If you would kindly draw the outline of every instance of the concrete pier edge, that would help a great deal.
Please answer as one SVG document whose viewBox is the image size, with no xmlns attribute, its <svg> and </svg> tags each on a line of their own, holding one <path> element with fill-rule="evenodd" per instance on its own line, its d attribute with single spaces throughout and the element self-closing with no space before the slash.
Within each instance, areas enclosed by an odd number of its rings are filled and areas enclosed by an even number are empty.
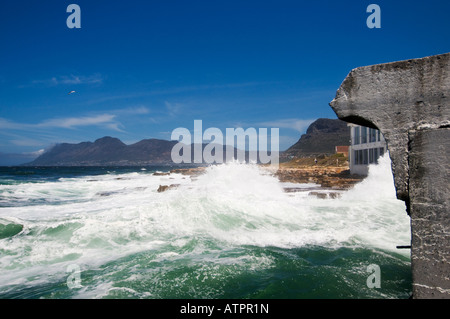
<svg viewBox="0 0 450 319">
<path fill-rule="evenodd" d="M 413 285 L 413 299 L 440 298 L 450 299 L 450 215 L 448 211 L 449 197 L 449 168 L 448 154 L 450 147 L 450 52 L 427 57 L 355 68 L 345 78 L 330 105 L 339 119 L 352 123 L 379 129 L 385 137 L 392 162 L 392 169 L 398 199 L 405 201 L 406 211 L 411 219 L 411 261 Z"/>
</svg>

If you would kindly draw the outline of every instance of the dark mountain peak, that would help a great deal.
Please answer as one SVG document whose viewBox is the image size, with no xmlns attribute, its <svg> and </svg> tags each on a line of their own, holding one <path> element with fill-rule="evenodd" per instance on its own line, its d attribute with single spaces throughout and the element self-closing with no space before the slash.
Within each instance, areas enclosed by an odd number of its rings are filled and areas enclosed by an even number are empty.
<svg viewBox="0 0 450 319">
<path fill-rule="evenodd" d="M 309 134 L 319 133 L 317 132 L 324 133 L 331 133 L 336 132 L 343 131 L 347 130 L 347 123 L 343 121 L 335 119 L 319 118 L 311 124 L 308 128 L 306 132 L 307 136 Z"/>
<path fill-rule="evenodd" d="M 283 153 L 284 156 L 305 157 L 315 156 L 323 154 L 328 155 L 335 153 L 335 146 L 349 145 L 350 135 L 350 131 L 346 122 L 338 119 L 333 119 L 319 118 L 308 127 L 306 134 L 302 135 L 298 142 L 296 143 Z"/>
<path fill-rule="evenodd" d="M 96 140 L 94 143 L 94 145 L 107 145 L 122 146 L 126 146 L 120 139 L 108 136 L 106 136 Z"/>
<path fill-rule="evenodd" d="M 148 139 L 144 139 L 129 146 L 140 145 L 150 145 L 165 144 L 168 142 L 172 142 L 174 141 L 170 141 L 159 139 L 152 138 Z M 175 142 L 176 144 L 176 141 Z"/>
</svg>

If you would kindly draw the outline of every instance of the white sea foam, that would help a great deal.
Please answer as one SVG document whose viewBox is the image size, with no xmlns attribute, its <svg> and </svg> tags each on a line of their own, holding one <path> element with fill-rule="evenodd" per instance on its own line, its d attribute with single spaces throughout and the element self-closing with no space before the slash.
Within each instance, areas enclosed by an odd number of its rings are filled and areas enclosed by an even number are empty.
<svg viewBox="0 0 450 319">
<path fill-rule="evenodd" d="M 20 234 L 0 241 L 0 286 L 22 283 L 25 277 L 33 281 L 67 277 L 66 269 L 69 264 L 75 263 L 94 270 L 108 262 L 141 252 L 155 252 L 152 260 L 157 261 L 202 255 L 208 252 L 250 245 L 262 247 L 269 246 L 288 248 L 316 245 L 328 247 L 354 246 L 395 251 L 395 245 L 410 243 L 409 218 L 406 214 L 404 203 L 396 199 L 393 183 L 389 157 L 385 156 L 378 165 L 370 168 L 369 177 L 337 199 L 321 199 L 305 195 L 305 192 L 293 193 L 284 192 L 282 183 L 257 166 L 233 163 L 209 167 L 204 174 L 193 179 L 182 175 L 156 176 L 146 173 L 140 173 L 64 179 L 57 182 L 13 185 L 4 186 L 12 196 L 25 200 L 45 198 L 59 203 L 55 206 L 48 203 L 14 207 L 0 208 L 0 217 L 23 225 L 24 229 Z M 165 192 L 157 192 L 159 185 L 180 185 Z M 97 288 L 95 295 L 110 289 L 104 285 Z M 263 262 L 256 260 L 255 267 Z"/>
</svg>

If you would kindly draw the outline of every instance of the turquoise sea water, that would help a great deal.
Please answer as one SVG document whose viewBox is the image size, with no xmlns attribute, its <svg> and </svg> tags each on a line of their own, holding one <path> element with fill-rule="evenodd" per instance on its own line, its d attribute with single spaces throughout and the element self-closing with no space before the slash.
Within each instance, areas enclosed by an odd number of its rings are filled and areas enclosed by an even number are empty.
<svg viewBox="0 0 450 319">
<path fill-rule="evenodd" d="M 323 199 L 309 195 L 310 191 L 329 192 L 311 184 L 285 185 L 257 166 L 233 164 L 210 167 L 204 175 L 193 178 L 179 174 L 153 175 L 155 171 L 169 170 L 161 167 L 109 168 L 0 168 L 0 298 L 47 298 L 51 299 L 92 298 L 270 298 L 304 299 L 318 298 L 409 298 L 412 288 L 409 250 L 398 250 L 395 245 L 408 245 L 410 241 L 409 218 L 406 213 L 404 203 L 396 199 L 388 157 L 381 160 L 380 165 L 372 167 L 368 178 L 351 190 L 341 192 L 340 197 Z M 374 276 L 369 265 L 379 266 L 379 288 L 370 288 Z M 176 185 L 168 191 L 158 192 L 159 185 Z M 299 188 L 297 192 L 284 192 L 286 186 Z"/>
</svg>

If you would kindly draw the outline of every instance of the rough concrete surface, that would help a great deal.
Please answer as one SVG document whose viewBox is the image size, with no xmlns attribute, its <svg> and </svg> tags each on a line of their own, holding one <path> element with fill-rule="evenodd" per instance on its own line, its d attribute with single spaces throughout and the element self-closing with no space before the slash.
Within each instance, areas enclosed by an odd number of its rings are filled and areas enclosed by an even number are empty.
<svg viewBox="0 0 450 319">
<path fill-rule="evenodd" d="M 349 73 L 338 90 L 335 98 L 330 105 L 340 119 L 349 122 L 379 129 L 386 139 L 391 159 L 395 185 L 398 198 L 406 202 L 408 213 L 411 218 L 411 259 L 413 278 L 413 298 L 450 298 L 450 215 L 448 211 L 449 197 L 449 164 L 448 159 L 450 131 L 450 53 L 428 57 L 357 68 Z"/>
</svg>

